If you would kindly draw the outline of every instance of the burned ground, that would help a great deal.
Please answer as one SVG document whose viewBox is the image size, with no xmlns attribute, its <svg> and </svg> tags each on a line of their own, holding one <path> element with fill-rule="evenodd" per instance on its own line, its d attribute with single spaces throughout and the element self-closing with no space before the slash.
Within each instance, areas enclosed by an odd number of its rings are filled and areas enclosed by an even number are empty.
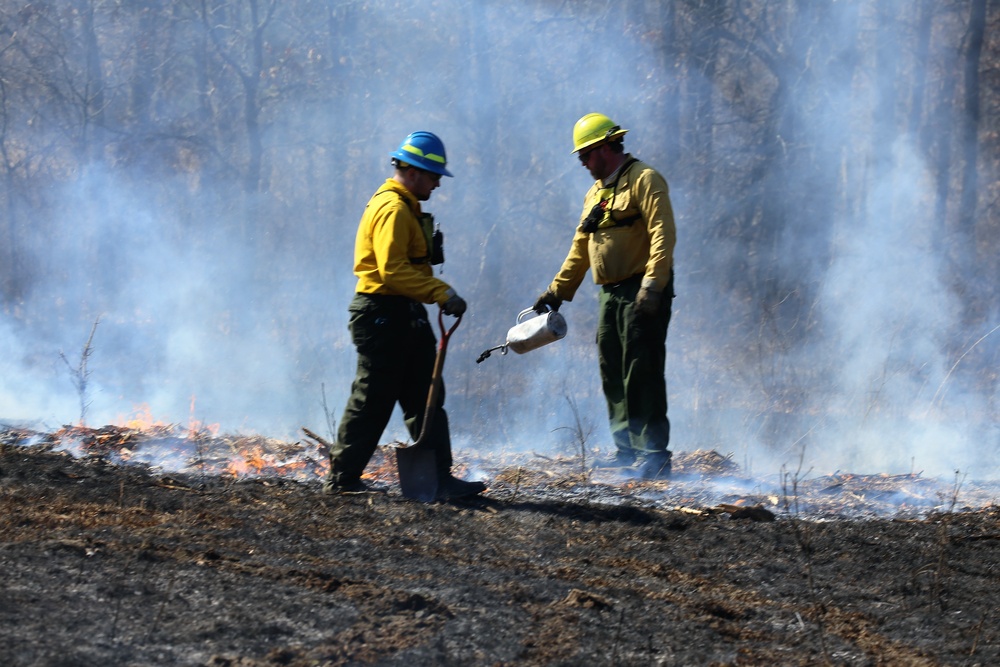
<svg viewBox="0 0 1000 667">
<path fill-rule="evenodd" d="M 474 461 L 493 481 L 485 498 L 463 503 L 418 503 L 401 498 L 386 465 L 374 465 L 376 493 L 322 496 L 314 470 L 299 480 L 267 475 L 251 477 L 205 471 L 168 474 L 111 460 L 106 452 L 79 457 L 53 450 L 50 442 L 24 447 L 23 434 L 7 432 L 0 456 L 0 559 L 5 577 L 0 598 L 0 655 L 6 665 L 764 665 L 789 664 L 1000 665 L 1000 512 L 994 485 L 942 485 L 915 477 L 794 480 L 779 492 L 725 492 L 740 474 L 717 454 L 713 472 L 679 456 L 679 477 L 671 482 L 636 482 L 590 474 L 574 461 L 530 457 L 490 468 L 490 461 Z"/>
</svg>

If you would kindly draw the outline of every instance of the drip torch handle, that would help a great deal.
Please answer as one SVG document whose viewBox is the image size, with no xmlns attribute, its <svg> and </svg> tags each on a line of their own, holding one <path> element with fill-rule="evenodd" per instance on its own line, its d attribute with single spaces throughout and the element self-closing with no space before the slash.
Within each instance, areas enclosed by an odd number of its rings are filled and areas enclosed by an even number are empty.
<svg viewBox="0 0 1000 667">
<path fill-rule="evenodd" d="M 537 313 L 531 306 L 518 314 L 516 321 L 519 325 L 521 322 L 525 315 L 532 314 L 539 315 L 542 313 Z"/>
</svg>

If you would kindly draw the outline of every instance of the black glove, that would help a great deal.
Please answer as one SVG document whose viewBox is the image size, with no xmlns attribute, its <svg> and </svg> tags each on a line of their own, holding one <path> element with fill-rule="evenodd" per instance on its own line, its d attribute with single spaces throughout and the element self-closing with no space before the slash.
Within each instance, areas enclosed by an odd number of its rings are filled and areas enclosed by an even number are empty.
<svg viewBox="0 0 1000 667">
<path fill-rule="evenodd" d="M 541 314 L 549 311 L 550 309 L 557 312 L 563 300 L 547 289 L 537 300 L 533 306 L 534 311 Z"/>
<path fill-rule="evenodd" d="M 442 305 L 442 309 L 446 315 L 457 317 L 461 317 L 465 312 L 467 308 L 466 301 L 453 292 L 451 295 Z"/>
<path fill-rule="evenodd" d="M 637 294 L 635 301 L 635 307 L 638 312 L 645 315 L 654 315 L 659 312 L 662 299 L 662 294 L 652 291 L 646 287 L 642 287 Z"/>
</svg>

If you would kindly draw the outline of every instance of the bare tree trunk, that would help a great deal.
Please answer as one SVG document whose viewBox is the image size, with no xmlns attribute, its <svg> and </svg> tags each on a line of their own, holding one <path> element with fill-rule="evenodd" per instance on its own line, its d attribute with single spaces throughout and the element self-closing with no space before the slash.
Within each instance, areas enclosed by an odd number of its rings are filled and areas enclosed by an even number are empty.
<svg viewBox="0 0 1000 667">
<path fill-rule="evenodd" d="M 497 103 L 491 67 L 491 56 L 489 44 L 489 21 L 487 15 L 491 8 L 487 3 L 469 3 L 469 31 L 468 38 L 473 89 L 482 93 L 484 99 L 477 99 L 472 110 L 476 126 L 481 130 L 476 132 L 475 153 L 485 157 L 481 165 L 483 182 L 498 183 L 499 166 L 492 157 L 499 154 Z M 480 259 L 480 270 L 474 289 L 494 293 L 503 291 L 505 243 L 506 225 L 494 226 L 487 235 L 483 244 Z M 479 188 L 474 195 L 478 200 L 475 209 L 492 212 L 501 210 L 495 188 Z"/>
<path fill-rule="evenodd" d="M 266 191 L 269 187 L 263 175 L 263 141 L 262 136 L 260 83 L 264 74 L 265 34 L 273 18 L 277 5 L 277 0 L 267 0 L 267 6 L 262 8 L 260 0 L 243 0 L 250 16 L 244 17 L 240 6 L 226 3 L 216 4 L 208 0 L 202 0 L 200 7 L 201 20 L 217 55 L 230 71 L 234 73 L 242 93 L 242 118 L 231 120 L 241 124 L 246 133 L 246 158 L 241 170 L 241 179 L 244 192 L 250 194 Z M 210 69 L 205 74 L 209 91 L 214 85 Z M 216 122 L 226 122 L 214 116 Z"/>
<path fill-rule="evenodd" d="M 248 147 L 248 161 L 245 175 L 244 188 L 247 193 L 255 193 L 268 190 L 268 186 L 263 177 L 262 170 L 263 150 L 262 131 L 260 121 L 260 84 L 261 74 L 264 70 L 264 31 L 267 21 L 261 19 L 257 0 L 248 0 L 252 35 L 249 68 L 240 72 L 244 90 L 244 108 Z"/>
<path fill-rule="evenodd" d="M 712 28 L 720 23 L 725 9 L 719 5 L 710 3 L 697 8 L 697 24 L 704 27 L 694 34 L 689 56 L 695 69 L 701 76 L 702 84 L 693 89 L 693 110 L 689 141 L 697 174 L 694 179 L 705 192 L 714 192 L 715 170 L 713 163 L 713 141 L 715 117 L 714 103 L 716 74 L 719 58 L 720 35 L 718 31 Z"/>
<path fill-rule="evenodd" d="M 973 229 L 978 198 L 978 138 L 981 114 L 980 95 L 980 64 L 983 47 L 986 18 L 986 0 L 973 0 L 971 4 L 967 35 L 965 42 L 963 88 L 964 86 L 963 115 L 964 120 L 961 133 L 963 158 L 963 167 L 962 187 L 959 211 L 960 224 Z"/>
<path fill-rule="evenodd" d="M 212 13 L 205 0 L 201 0 L 199 10 L 205 25 L 205 30 L 199 33 L 197 40 L 197 46 L 194 50 L 195 72 L 198 103 L 198 115 L 201 126 L 206 128 L 211 126 L 215 116 L 212 100 L 212 84 L 210 74 L 210 58 L 209 54 L 210 46 L 210 40 L 208 34 L 209 26 L 206 18 Z"/>
<path fill-rule="evenodd" d="M 930 45 L 932 33 L 935 0 L 921 0 L 915 5 L 916 23 L 916 41 L 914 50 L 915 58 L 915 68 L 909 117 L 909 131 L 915 135 L 922 129 L 926 89 L 927 73 L 930 57 Z M 926 141 L 921 137 L 921 148 L 926 152 Z"/>
<path fill-rule="evenodd" d="M 142 0 L 137 2 L 134 10 L 137 15 L 137 37 L 134 73 L 130 82 L 130 119 L 139 135 L 145 135 L 150 121 L 151 104 L 153 95 L 156 88 L 156 45 L 158 32 L 163 25 L 161 13 L 163 0 Z"/>
<path fill-rule="evenodd" d="M 18 272 L 17 240 L 15 232 L 17 224 L 17 213 L 13 202 L 16 190 L 13 168 L 8 148 L 9 116 L 8 83 L 5 77 L 0 74 L 0 160 L 2 160 L 4 192 L 0 193 L 4 203 L 6 214 L 0 222 L 2 229 L 0 248 L 0 302 L 5 303 L 15 298 L 15 277 Z"/>
<path fill-rule="evenodd" d="M 81 151 L 84 156 L 84 162 L 101 159 L 104 153 L 105 107 L 105 83 L 101 68 L 101 55 L 94 23 L 94 7 L 91 0 L 75 0 L 75 6 L 81 19 L 81 32 L 85 69 L 85 82 L 83 88 L 81 142 Z"/>
<path fill-rule="evenodd" d="M 972 0 L 965 43 L 963 83 L 964 91 L 961 138 L 962 142 L 961 149 L 963 154 L 961 195 L 959 203 L 958 224 L 967 233 L 959 239 L 967 245 L 966 262 L 963 266 L 965 274 L 965 281 L 970 290 L 966 302 L 971 317 L 978 322 L 984 317 L 989 307 L 989 295 L 996 286 L 990 285 L 984 293 L 975 286 L 979 275 L 979 250 L 976 243 L 978 225 L 976 216 L 979 196 L 979 137 L 981 110 L 980 72 L 985 30 L 987 0 Z"/>
<path fill-rule="evenodd" d="M 956 87 L 956 76 L 943 76 L 941 80 L 941 86 L 938 94 L 934 95 L 936 102 L 927 126 L 927 135 L 933 137 L 932 150 L 935 169 L 935 218 L 945 229 L 950 228 L 950 221 L 948 217 L 948 210 L 952 169 L 952 142 L 954 138 L 953 121 L 954 98 Z M 947 49 L 942 57 L 947 59 L 941 67 L 946 71 L 955 64 L 951 61 Z"/>
</svg>

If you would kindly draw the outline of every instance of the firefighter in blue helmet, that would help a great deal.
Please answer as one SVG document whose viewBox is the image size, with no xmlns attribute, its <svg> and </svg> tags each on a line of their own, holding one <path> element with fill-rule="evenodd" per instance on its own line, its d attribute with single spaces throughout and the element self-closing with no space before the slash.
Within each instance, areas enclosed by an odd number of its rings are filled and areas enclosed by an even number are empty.
<svg viewBox="0 0 1000 667">
<path fill-rule="evenodd" d="M 369 200 L 358 227 L 355 243 L 354 272 L 358 279 L 355 295 L 349 307 L 349 326 L 359 359 L 351 393 L 330 452 L 330 470 L 324 482 L 324 491 L 333 494 L 366 489 L 362 476 L 397 403 L 401 406 L 406 426 L 415 440 L 420 434 L 436 355 L 436 341 L 424 304 L 438 304 L 447 315 L 460 316 L 466 311 L 466 303 L 449 284 L 434 276 L 432 265 L 442 260 L 435 251 L 432 216 L 422 212 L 421 205 L 440 184 L 441 176 L 453 176 L 447 169 L 445 149 L 440 139 L 430 132 L 420 131 L 410 134 L 390 156 L 394 172 Z M 455 498 L 475 495 L 485 490 L 484 483 L 459 480 L 451 474 L 452 458 L 448 417 L 443 407 L 444 389 L 426 440 L 435 451 L 439 498 Z"/>
</svg>

